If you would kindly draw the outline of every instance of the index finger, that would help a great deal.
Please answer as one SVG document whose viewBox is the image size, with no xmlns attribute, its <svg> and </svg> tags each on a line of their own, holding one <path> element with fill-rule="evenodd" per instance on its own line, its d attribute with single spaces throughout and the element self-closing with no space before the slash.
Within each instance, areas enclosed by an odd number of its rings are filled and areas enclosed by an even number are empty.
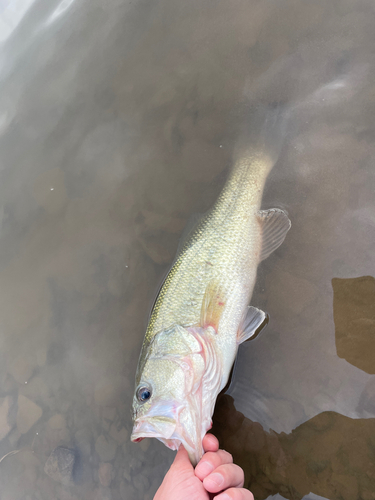
<svg viewBox="0 0 375 500">
<path fill-rule="evenodd" d="M 212 434 L 206 434 L 203 439 L 202 442 L 203 447 L 205 452 L 214 452 L 218 451 L 219 447 L 219 442 L 217 438 Z"/>
</svg>

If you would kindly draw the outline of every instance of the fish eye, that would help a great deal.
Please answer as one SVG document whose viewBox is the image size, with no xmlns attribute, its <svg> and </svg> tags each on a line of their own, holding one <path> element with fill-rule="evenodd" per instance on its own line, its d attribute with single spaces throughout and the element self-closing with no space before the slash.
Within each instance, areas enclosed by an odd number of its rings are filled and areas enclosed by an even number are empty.
<svg viewBox="0 0 375 500">
<path fill-rule="evenodd" d="M 136 395 L 139 402 L 143 403 L 147 401 L 151 398 L 152 393 L 150 388 L 145 386 L 141 386 L 143 387 L 138 388 Z"/>
</svg>

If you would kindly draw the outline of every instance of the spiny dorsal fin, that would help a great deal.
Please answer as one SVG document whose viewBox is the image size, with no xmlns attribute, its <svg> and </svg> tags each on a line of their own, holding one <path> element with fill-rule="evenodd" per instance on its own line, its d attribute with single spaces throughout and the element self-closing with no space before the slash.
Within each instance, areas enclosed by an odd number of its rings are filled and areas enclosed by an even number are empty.
<svg viewBox="0 0 375 500">
<path fill-rule="evenodd" d="M 252 306 L 249 306 L 246 314 L 242 323 L 241 324 L 237 334 L 237 343 L 239 344 L 245 341 L 256 337 L 259 332 L 259 329 L 268 317 L 263 311 Z"/>
<path fill-rule="evenodd" d="M 281 245 L 285 238 L 287 233 L 291 227 L 291 223 L 286 212 L 280 209 L 276 209 L 263 210 L 259 211 L 257 215 L 262 231 L 262 248 L 259 261 L 266 259 L 269 255 Z"/>
<path fill-rule="evenodd" d="M 200 325 L 202 328 L 206 328 L 211 325 L 217 333 L 220 319 L 223 312 L 226 300 L 224 292 L 222 288 L 213 281 L 208 284 L 205 292 L 202 303 Z"/>
</svg>

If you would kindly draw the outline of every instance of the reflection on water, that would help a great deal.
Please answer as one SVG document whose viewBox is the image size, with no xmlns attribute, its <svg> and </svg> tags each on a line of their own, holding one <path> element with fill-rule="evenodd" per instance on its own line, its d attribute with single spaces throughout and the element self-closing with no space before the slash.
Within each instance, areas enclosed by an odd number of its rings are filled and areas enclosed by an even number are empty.
<svg viewBox="0 0 375 500">
<path fill-rule="evenodd" d="M 223 394 L 218 401 L 215 411 L 213 432 L 219 437 L 222 446 L 233 454 L 235 460 L 245 471 L 246 485 L 254 494 L 256 498 L 264 499 L 277 493 L 288 499 L 301 499 L 311 492 L 317 495 L 334 500 L 373 499 L 375 494 L 375 418 L 352 419 L 335 412 L 326 411 L 319 414 L 295 428 L 291 433 L 277 433 L 273 431 L 266 432 L 260 424 L 249 419 L 235 409 L 232 397 Z"/>
<path fill-rule="evenodd" d="M 334 314 L 337 355 L 355 366 L 370 374 L 375 374 L 375 279 L 369 275 L 364 277 L 348 279 L 333 279 L 332 284 L 334 292 Z"/>
<path fill-rule="evenodd" d="M 136 364 L 148 316 L 157 288 L 172 260 L 185 222 L 192 213 L 203 212 L 213 204 L 227 174 L 243 113 L 251 104 L 282 102 L 291 113 L 283 153 L 267 182 L 263 208 L 279 206 L 288 210 L 293 226 L 283 246 L 260 266 L 253 304 L 270 314 L 270 322 L 261 337 L 241 346 L 232 384 L 217 406 L 214 430 L 246 471 L 247 482 L 259 499 L 275 493 L 285 498 L 373 499 L 375 391 L 373 354 L 374 310 L 373 248 L 375 239 L 374 199 L 374 67 L 374 8 L 372 0 L 345 0 L 338 2 L 286 0 L 224 2 L 159 0 L 135 2 L 91 0 L 57 1 L 29 3 L 0 40 L 1 73 L 0 112 L 0 457 L 1 500 L 151 500 L 174 455 L 156 440 L 145 440 L 137 445 L 129 442 L 130 408 Z"/>
<path fill-rule="evenodd" d="M 288 433 L 282 432 L 278 433 L 271 429 L 267 432 L 259 422 L 251 420 L 236 410 L 233 398 L 225 393 L 219 396 L 215 410 L 213 432 L 218 436 L 222 447 L 232 453 L 236 462 L 243 467 L 246 477 L 246 485 L 254 494 L 256 498 L 263 499 L 278 493 L 291 500 L 300 499 L 311 492 L 315 494 L 332 500 L 371 499 L 375 498 L 375 418 L 350 418 L 333 411 L 324 411 L 303 422 Z M 339 355 L 360 368 L 372 374 L 375 365 L 374 352 L 371 348 L 374 334 L 375 302 L 375 280 L 371 275 L 358 278 L 332 280 L 334 295 L 333 301 L 337 351 Z M 367 417 L 375 414 L 375 381 L 371 379 L 363 388 L 358 402 L 357 413 Z M 244 387 L 242 397 L 248 399 Z M 286 416 L 278 413 L 275 418 Z"/>
</svg>

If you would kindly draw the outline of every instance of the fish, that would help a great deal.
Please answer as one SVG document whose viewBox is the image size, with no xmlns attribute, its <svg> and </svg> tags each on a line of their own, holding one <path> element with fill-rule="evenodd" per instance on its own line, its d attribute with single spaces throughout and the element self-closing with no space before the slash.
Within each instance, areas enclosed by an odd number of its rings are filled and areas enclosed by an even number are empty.
<svg viewBox="0 0 375 500">
<path fill-rule="evenodd" d="M 253 337 L 267 318 L 266 312 L 249 305 L 256 279 L 258 264 L 280 246 L 291 226 L 288 214 L 280 208 L 261 210 L 262 196 L 266 180 L 278 157 L 279 145 L 273 150 L 269 140 L 260 140 L 254 145 L 241 147 L 236 154 L 231 171 L 217 200 L 207 213 L 193 216 L 184 231 L 176 257 L 156 298 L 145 334 L 137 368 L 133 401 L 133 426 L 131 441 L 136 442 L 148 437 L 156 438 L 175 451 L 182 443 L 189 455 L 192 464 L 196 465 L 203 455 L 202 439 L 212 425 L 212 416 L 217 396 L 226 385 L 240 344 Z"/>
</svg>

